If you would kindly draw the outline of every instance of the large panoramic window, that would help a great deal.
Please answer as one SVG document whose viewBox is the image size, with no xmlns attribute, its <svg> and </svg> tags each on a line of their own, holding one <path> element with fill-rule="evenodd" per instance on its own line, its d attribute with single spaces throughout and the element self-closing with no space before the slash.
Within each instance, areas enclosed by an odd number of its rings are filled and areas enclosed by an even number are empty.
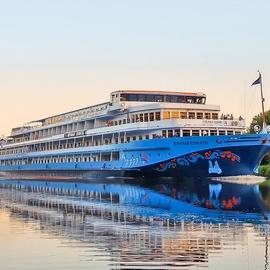
<svg viewBox="0 0 270 270">
<path fill-rule="evenodd" d="M 142 102 L 159 102 L 178 103 L 190 103 L 201 104 L 205 104 L 205 97 L 187 96 L 183 95 L 171 94 L 173 95 L 166 94 L 160 95 L 162 94 L 133 94 L 123 93 L 121 94 L 120 95 L 120 101 L 128 101 L 133 102 L 131 101 Z"/>
<path fill-rule="evenodd" d="M 145 94 L 121 94 L 120 97 L 120 101 L 129 101 L 146 102 L 162 102 L 164 101 L 164 97 L 163 95 Z"/>
</svg>

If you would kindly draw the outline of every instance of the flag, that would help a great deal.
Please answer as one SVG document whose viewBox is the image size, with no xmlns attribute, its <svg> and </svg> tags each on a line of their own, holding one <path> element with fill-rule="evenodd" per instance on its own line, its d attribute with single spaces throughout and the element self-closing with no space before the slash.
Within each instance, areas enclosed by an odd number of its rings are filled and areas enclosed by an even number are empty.
<svg viewBox="0 0 270 270">
<path fill-rule="evenodd" d="M 253 86 L 254 85 L 261 84 L 261 75 L 260 73 L 258 79 L 253 82 L 252 85 Z"/>
</svg>

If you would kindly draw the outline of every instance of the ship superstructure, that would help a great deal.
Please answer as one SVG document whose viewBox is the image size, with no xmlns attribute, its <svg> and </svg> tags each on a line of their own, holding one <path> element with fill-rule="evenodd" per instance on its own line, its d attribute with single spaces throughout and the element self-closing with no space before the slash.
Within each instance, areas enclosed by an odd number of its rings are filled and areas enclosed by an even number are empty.
<svg viewBox="0 0 270 270">
<path fill-rule="evenodd" d="M 220 106 L 206 104 L 206 95 L 202 93 L 172 92 L 165 91 L 119 90 L 111 93 L 109 102 L 104 103 L 41 119 L 13 129 L 7 143 L 0 148 L 0 171 L 14 173 L 48 173 L 52 175 L 66 175 L 75 172 L 76 176 L 87 175 L 92 172 L 106 172 L 112 175 L 135 175 L 139 174 L 176 175 L 182 174 L 187 175 L 193 174 L 206 175 L 230 175 L 251 173 L 264 154 L 268 151 L 268 135 L 264 134 L 256 135 L 242 135 L 245 131 L 245 121 L 240 117 L 236 119 L 230 114 L 226 115 L 220 115 Z M 249 151 L 253 151 L 259 142 L 260 149 L 256 147 L 259 153 L 248 166 L 244 166 L 244 171 L 237 167 L 250 155 L 245 152 L 245 157 L 241 157 L 238 150 L 233 152 L 234 148 L 250 146 Z M 237 164 L 229 173 L 227 166 L 229 160 Z M 226 168 L 221 167 L 220 160 L 226 161 Z M 205 167 L 197 166 L 201 162 Z M 262 138 L 267 141 L 261 143 Z"/>
</svg>

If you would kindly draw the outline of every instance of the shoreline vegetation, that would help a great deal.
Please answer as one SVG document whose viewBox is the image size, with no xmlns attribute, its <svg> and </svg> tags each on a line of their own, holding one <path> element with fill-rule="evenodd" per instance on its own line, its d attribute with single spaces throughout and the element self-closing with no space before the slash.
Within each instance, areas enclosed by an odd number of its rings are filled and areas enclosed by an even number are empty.
<svg viewBox="0 0 270 270">
<path fill-rule="evenodd" d="M 263 159 L 259 167 L 258 174 L 260 176 L 266 177 L 267 179 L 265 180 L 270 180 L 270 153 L 268 153 Z M 252 120 L 248 129 L 247 132 L 248 133 L 254 134 L 255 132 L 255 126 L 263 127 L 262 126 L 263 121 L 262 117 L 262 113 L 258 113 L 260 114 L 255 115 Z M 266 125 L 270 125 L 270 110 L 269 110 L 265 112 L 266 120 Z"/>
<path fill-rule="evenodd" d="M 259 168 L 258 174 L 259 176 L 263 176 L 267 178 L 266 180 L 269 180 L 270 178 L 270 163 L 268 164 L 260 165 Z"/>
</svg>

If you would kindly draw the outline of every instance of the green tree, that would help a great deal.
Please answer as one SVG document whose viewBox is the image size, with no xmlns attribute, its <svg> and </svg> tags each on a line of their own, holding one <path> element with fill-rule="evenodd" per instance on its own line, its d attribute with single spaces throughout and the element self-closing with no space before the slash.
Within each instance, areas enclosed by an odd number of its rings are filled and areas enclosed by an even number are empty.
<svg viewBox="0 0 270 270">
<path fill-rule="evenodd" d="M 255 133 L 254 128 L 255 125 L 259 125 L 262 129 L 262 113 L 259 114 L 253 117 L 252 121 L 248 129 L 248 133 L 253 133 L 253 134 Z M 269 125 L 270 125 L 270 111 L 269 109 L 266 113 L 266 124 Z"/>
<path fill-rule="evenodd" d="M 262 129 L 262 113 L 259 114 L 253 117 L 252 121 L 248 129 L 248 133 L 252 133 L 253 134 L 255 133 L 254 128 L 255 125 L 259 125 Z M 264 157 L 262 161 L 261 160 L 261 165 L 266 165 L 270 164 L 270 153 L 267 153 Z M 266 124 L 269 125 L 270 125 L 270 111 L 269 109 L 266 113 Z M 270 175 L 270 171 L 269 169 L 269 173 Z"/>
</svg>

